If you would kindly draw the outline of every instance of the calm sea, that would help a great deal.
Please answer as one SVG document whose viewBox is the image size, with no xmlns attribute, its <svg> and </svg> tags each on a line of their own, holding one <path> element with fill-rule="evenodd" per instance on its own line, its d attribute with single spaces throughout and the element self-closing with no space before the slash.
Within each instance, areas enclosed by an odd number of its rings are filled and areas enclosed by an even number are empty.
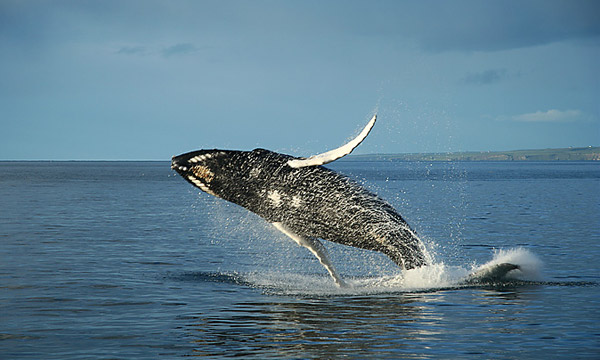
<svg viewBox="0 0 600 360">
<path fill-rule="evenodd" d="M 372 162 L 338 161 L 330 167 L 352 177 L 393 204 L 422 237 L 436 260 L 435 265 L 414 274 L 403 274 L 383 255 L 328 243 L 332 260 L 344 278 L 355 285 L 350 289 L 338 289 L 311 254 L 247 211 L 200 192 L 171 171 L 167 162 L 0 162 L 0 359 L 171 359 L 191 356 L 296 359 L 358 358 L 547 359 L 599 359 L 600 351 L 600 163 L 516 163 L 510 162 L 476 163 Z M 476 286 L 461 286 L 460 277 L 480 264 L 507 260 L 521 263 L 528 273 L 509 282 Z"/>
</svg>

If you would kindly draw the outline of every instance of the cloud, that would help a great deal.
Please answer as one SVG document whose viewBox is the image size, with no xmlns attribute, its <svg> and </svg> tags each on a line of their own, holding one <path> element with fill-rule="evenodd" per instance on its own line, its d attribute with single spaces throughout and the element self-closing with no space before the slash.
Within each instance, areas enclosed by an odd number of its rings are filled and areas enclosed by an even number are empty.
<svg viewBox="0 0 600 360">
<path fill-rule="evenodd" d="M 478 85 L 485 85 L 495 83 L 500 81 L 508 77 L 506 69 L 492 69 L 481 72 L 475 73 L 469 73 L 463 78 L 463 82 L 467 84 Z"/>
<path fill-rule="evenodd" d="M 414 18 L 435 20 L 419 24 L 407 19 L 414 27 L 404 29 L 406 33 L 411 33 L 423 49 L 434 52 L 453 51 L 497 51 L 543 45 L 555 42 L 577 39 L 598 39 L 600 35 L 600 22 L 597 15 L 600 11 L 600 2 L 592 0 L 577 1 L 541 0 L 522 1 L 518 0 L 494 1 L 467 0 L 466 1 L 438 2 L 434 7 L 428 2 L 418 4 L 411 12 Z"/>
<path fill-rule="evenodd" d="M 147 49 L 145 47 L 141 46 L 123 46 L 117 51 L 116 52 L 117 54 L 128 55 L 144 55 L 147 53 Z"/>
<path fill-rule="evenodd" d="M 166 48 L 162 51 L 162 55 L 165 57 L 177 56 L 182 55 L 187 55 L 195 53 L 199 51 L 200 50 L 193 45 L 194 44 L 188 43 L 179 43 L 174 45 L 173 45 Z"/>
<path fill-rule="evenodd" d="M 512 116 L 510 119 L 514 121 L 521 122 L 532 122 L 539 123 L 543 122 L 558 123 L 566 123 L 575 122 L 581 120 L 585 120 L 584 114 L 579 110 L 569 110 L 563 111 L 552 109 L 544 112 L 540 111 Z"/>
<path fill-rule="evenodd" d="M 154 46 L 140 46 L 136 45 L 130 46 L 123 46 L 114 52 L 119 55 L 136 56 L 145 56 L 149 55 L 152 56 L 161 55 L 166 58 L 174 56 L 179 56 L 188 55 L 196 53 L 201 50 L 191 43 L 176 43 L 176 44 L 162 48 Z"/>
</svg>

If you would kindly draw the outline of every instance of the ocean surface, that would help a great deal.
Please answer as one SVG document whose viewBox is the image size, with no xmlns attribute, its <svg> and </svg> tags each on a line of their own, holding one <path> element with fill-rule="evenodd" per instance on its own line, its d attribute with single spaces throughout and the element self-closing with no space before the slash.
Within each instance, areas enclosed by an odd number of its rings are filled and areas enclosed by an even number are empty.
<svg viewBox="0 0 600 360">
<path fill-rule="evenodd" d="M 382 255 L 326 242 L 336 268 L 353 287 L 337 288 L 324 269 L 311 254 L 248 211 L 200 192 L 170 170 L 170 162 L 0 162 L 0 359 L 175 359 L 183 357 L 281 359 L 438 359 L 600 359 L 600 164 L 589 162 L 463 162 L 451 163 L 350 161 L 327 165 L 363 184 L 395 206 L 425 242 L 436 263 L 428 267 L 403 273 Z M 464 275 L 478 267 L 505 261 L 518 263 L 523 270 L 508 281 L 465 286 Z"/>
</svg>

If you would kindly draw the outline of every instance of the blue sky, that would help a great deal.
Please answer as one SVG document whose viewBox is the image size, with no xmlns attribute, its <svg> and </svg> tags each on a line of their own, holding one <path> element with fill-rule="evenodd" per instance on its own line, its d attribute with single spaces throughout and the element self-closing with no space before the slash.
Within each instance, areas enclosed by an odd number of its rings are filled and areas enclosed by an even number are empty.
<svg viewBox="0 0 600 360">
<path fill-rule="evenodd" d="M 310 1 L 81 1 L 0 1 L 0 117 L 0 159 L 140 159 L 167 160 L 175 154 L 203 148 L 246 149 L 261 147 L 296 155 L 312 155 L 338 146 L 360 131 L 374 112 L 378 112 L 378 124 L 356 153 L 397 153 L 496 150 L 600 145 L 600 1 Z"/>
</svg>

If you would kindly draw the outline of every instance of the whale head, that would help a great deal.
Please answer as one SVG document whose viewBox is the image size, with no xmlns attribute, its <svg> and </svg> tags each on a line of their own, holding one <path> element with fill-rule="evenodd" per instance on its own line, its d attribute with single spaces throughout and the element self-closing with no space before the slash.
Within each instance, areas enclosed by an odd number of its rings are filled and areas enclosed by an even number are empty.
<svg viewBox="0 0 600 360">
<path fill-rule="evenodd" d="M 228 155 L 226 151 L 216 150 L 199 150 L 172 157 L 171 168 L 189 182 L 203 191 L 215 196 L 219 196 L 217 193 L 217 186 L 215 186 L 215 178 L 219 172 L 223 165 L 223 160 Z"/>
<path fill-rule="evenodd" d="M 171 168 L 190 183 L 201 190 L 209 194 L 235 203 L 243 206 L 254 197 L 263 192 L 273 175 L 283 168 L 289 171 L 294 170 L 286 164 L 292 157 L 262 149 L 255 149 L 251 151 L 223 150 L 215 149 L 211 150 L 199 150 L 172 157 Z"/>
</svg>

